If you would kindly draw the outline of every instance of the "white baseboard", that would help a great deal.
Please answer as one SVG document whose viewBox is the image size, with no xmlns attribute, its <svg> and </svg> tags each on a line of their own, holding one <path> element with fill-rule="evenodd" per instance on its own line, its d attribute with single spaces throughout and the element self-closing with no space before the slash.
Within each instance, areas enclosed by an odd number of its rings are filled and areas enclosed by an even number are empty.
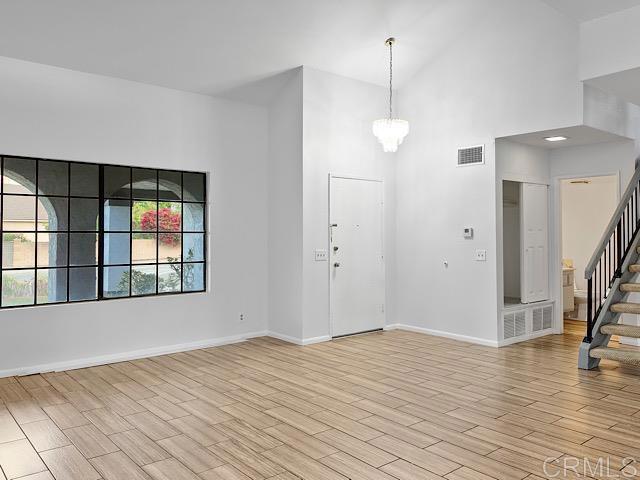
<svg viewBox="0 0 640 480">
<path fill-rule="evenodd" d="M 282 340 L 286 342 L 302 346 L 329 341 L 333 338 L 329 335 L 301 339 L 271 331 L 260 331 L 245 334 L 204 340 L 199 341 L 137 350 L 119 353 L 37 365 L 5 370 L 0 370 L 0 377 L 19 376 L 56 371 L 70 370 L 157 356 L 242 342 L 248 339 L 263 336 L 267 336 Z M 549 331 L 539 332 L 523 337 L 498 342 L 490 340 L 420 327 L 402 324 L 392 324 L 384 327 L 384 331 L 398 329 L 451 339 L 481 345 L 493 347 L 499 347 L 522 341 L 529 340 L 549 333 Z"/>
<path fill-rule="evenodd" d="M 425 328 L 402 324 L 392 324 L 384 327 L 384 330 L 392 330 L 397 329 L 409 331 L 461 341 L 480 345 L 498 348 L 525 341 L 530 340 L 551 334 L 560 334 L 561 332 L 555 329 L 548 329 L 540 332 L 536 332 L 506 340 L 496 341 L 463 335 L 447 332 Z"/>
<path fill-rule="evenodd" d="M 4 377 L 29 375 L 39 373 L 70 370 L 127 361 L 193 350 L 236 343 L 242 342 L 250 338 L 269 335 L 269 332 L 263 331 L 198 341 L 137 350 L 112 354 L 44 364 L 5 370 L 0 370 L 0 378 Z"/>
<path fill-rule="evenodd" d="M 270 337 L 271 337 L 290 343 L 298 345 L 303 345 L 302 340 L 302 339 L 297 338 L 290 336 L 282 334 L 275 332 L 269 331 L 265 334 Z"/>
<path fill-rule="evenodd" d="M 302 340 L 302 344 L 305 345 L 309 345 L 313 344 L 320 343 L 332 340 L 332 337 L 329 335 L 324 335 L 326 336 L 322 336 L 307 338 Z"/>
<path fill-rule="evenodd" d="M 418 327 L 404 324 L 392 324 L 384 327 L 384 330 L 391 330 L 398 329 L 446 338 L 480 345 L 494 347 L 498 347 L 499 343 L 496 341 L 463 335 L 437 330 L 422 327 Z"/>
<path fill-rule="evenodd" d="M 298 338 L 286 335 L 271 331 L 268 331 L 266 335 L 286 342 L 301 346 L 324 342 L 332 339 L 332 337 L 328 335 L 324 336 L 314 337 L 303 339 Z"/>
</svg>

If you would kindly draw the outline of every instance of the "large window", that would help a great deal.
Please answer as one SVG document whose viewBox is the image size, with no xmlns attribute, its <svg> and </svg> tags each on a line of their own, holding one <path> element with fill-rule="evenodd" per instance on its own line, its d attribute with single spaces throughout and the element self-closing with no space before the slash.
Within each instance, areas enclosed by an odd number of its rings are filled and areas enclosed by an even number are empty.
<svg viewBox="0 0 640 480">
<path fill-rule="evenodd" d="M 2 289 L 0 297 L 0 308 L 10 307 L 204 291 L 206 287 L 206 178 L 204 173 L 198 173 L 3 156 L 1 160 L 0 205 L 2 247 L 0 251 L 2 270 Z"/>
</svg>

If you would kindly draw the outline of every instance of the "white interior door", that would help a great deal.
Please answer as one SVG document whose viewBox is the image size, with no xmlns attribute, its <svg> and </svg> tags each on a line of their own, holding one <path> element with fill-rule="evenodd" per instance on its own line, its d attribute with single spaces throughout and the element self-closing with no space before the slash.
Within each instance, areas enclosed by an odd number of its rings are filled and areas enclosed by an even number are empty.
<svg viewBox="0 0 640 480">
<path fill-rule="evenodd" d="M 381 182 L 337 177 L 330 177 L 330 258 L 331 310 L 332 332 L 333 337 L 384 328 L 384 294 L 385 290 L 383 248 L 383 191 Z"/>
<path fill-rule="evenodd" d="M 521 299 L 523 303 L 527 303 L 548 300 L 550 296 L 549 279 L 549 258 L 548 245 L 549 241 L 548 222 L 548 186 L 537 184 L 522 183 L 520 204 L 521 212 L 521 240 L 522 244 L 521 253 Z"/>
</svg>

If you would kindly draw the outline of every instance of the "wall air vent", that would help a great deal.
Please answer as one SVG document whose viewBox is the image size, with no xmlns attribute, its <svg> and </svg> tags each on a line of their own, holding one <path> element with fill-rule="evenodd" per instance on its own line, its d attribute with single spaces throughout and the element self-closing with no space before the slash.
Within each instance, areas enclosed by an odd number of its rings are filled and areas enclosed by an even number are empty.
<svg viewBox="0 0 640 480">
<path fill-rule="evenodd" d="M 543 329 L 549 329 L 553 327 L 553 308 L 552 306 L 548 306 L 543 308 Z"/>
<path fill-rule="evenodd" d="M 458 159 L 457 166 L 466 166 L 484 164 L 484 145 L 479 145 L 470 147 L 458 149 Z"/>
<path fill-rule="evenodd" d="M 539 308 L 537 308 L 533 310 L 532 315 L 532 331 L 535 332 L 543 330 L 543 309 Z"/>
<path fill-rule="evenodd" d="M 526 311 L 515 312 L 515 330 L 516 336 L 521 336 L 526 334 Z"/>
<path fill-rule="evenodd" d="M 519 312 L 508 313 L 504 314 L 503 319 L 503 338 L 508 339 L 524 335 L 526 332 L 526 311 L 517 311 Z"/>
<path fill-rule="evenodd" d="M 553 325 L 553 306 L 544 306 L 546 307 L 535 308 L 532 313 L 532 331 L 536 332 L 544 330 L 551 329 Z"/>
<path fill-rule="evenodd" d="M 509 313 L 504 315 L 503 320 L 503 335 L 505 339 L 513 338 L 515 335 L 515 324 L 514 326 L 515 313 Z"/>
</svg>

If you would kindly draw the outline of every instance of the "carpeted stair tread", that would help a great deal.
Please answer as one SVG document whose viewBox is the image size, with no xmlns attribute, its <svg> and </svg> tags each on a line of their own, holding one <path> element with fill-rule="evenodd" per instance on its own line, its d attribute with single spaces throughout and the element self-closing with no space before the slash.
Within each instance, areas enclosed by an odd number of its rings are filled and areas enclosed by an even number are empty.
<svg viewBox="0 0 640 480">
<path fill-rule="evenodd" d="M 640 292 L 640 283 L 624 283 L 620 285 L 620 290 L 623 292 Z"/>
<path fill-rule="evenodd" d="M 636 273 L 640 272 L 640 264 L 630 264 L 628 268 L 629 272 Z"/>
<path fill-rule="evenodd" d="M 591 350 L 589 353 L 592 358 L 596 358 L 614 360 L 627 364 L 636 366 L 640 366 L 640 350 L 635 351 L 623 349 L 603 347 L 598 347 Z"/>
<path fill-rule="evenodd" d="M 611 305 L 610 311 L 614 313 L 621 313 L 640 314 L 640 304 L 636 303 L 627 303 L 621 302 L 623 303 L 616 303 Z"/>
<path fill-rule="evenodd" d="M 616 335 L 626 337 L 640 338 L 640 326 L 627 325 L 621 324 L 609 324 L 601 327 L 600 332 L 607 335 Z"/>
</svg>

